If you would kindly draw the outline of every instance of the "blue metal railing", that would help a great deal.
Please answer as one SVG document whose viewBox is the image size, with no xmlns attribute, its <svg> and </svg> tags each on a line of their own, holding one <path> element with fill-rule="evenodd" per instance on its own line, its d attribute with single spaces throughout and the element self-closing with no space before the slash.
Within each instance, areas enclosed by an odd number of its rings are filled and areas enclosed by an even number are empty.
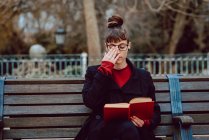
<svg viewBox="0 0 209 140">
<path fill-rule="evenodd" d="M 102 58 L 94 59 L 87 59 L 87 53 L 83 53 L 81 54 L 57 55 L 48 55 L 42 58 L 31 58 L 27 55 L 18 55 L 0 56 L 0 76 L 18 77 L 31 78 L 67 78 L 84 77 L 88 62 L 86 61 L 95 61 L 99 64 Z M 184 54 L 172 55 L 145 54 L 147 55 L 139 54 L 131 54 L 127 57 L 139 68 L 144 68 L 148 70 L 153 75 L 158 76 L 166 74 L 175 74 L 173 73 L 194 76 L 199 75 L 209 75 L 209 54 Z"/>
</svg>

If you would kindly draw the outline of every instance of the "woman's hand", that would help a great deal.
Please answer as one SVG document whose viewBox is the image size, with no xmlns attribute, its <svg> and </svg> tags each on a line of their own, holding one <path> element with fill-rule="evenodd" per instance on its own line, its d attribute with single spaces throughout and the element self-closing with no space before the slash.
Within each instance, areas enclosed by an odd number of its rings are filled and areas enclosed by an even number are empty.
<svg viewBox="0 0 209 140">
<path fill-rule="evenodd" d="M 137 127 L 143 127 L 144 125 L 144 121 L 139 118 L 135 116 L 133 116 L 132 115 L 131 120 Z"/>
<path fill-rule="evenodd" d="M 117 60 L 120 56 L 119 51 L 117 47 L 115 47 L 111 48 L 107 53 L 106 52 L 102 60 L 103 61 L 107 61 L 112 63 L 115 64 Z"/>
</svg>

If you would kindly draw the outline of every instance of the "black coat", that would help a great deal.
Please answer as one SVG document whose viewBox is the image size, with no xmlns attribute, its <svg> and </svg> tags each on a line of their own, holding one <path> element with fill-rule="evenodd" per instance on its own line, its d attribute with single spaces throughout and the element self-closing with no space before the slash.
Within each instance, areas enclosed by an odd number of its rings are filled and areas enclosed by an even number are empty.
<svg viewBox="0 0 209 140">
<path fill-rule="evenodd" d="M 125 85 L 121 89 L 114 81 L 111 76 L 108 76 L 102 73 L 97 70 L 99 66 L 94 66 L 88 67 L 85 77 L 85 81 L 83 89 L 83 96 L 84 104 L 88 107 L 92 109 L 92 113 L 86 121 L 82 127 L 79 133 L 76 138 L 76 140 L 90 140 L 87 138 L 91 135 L 97 135 L 104 123 L 102 115 L 103 113 L 103 108 L 104 104 L 108 103 L 129 102 L 132 98 L 137 97 L 151 97 L 155 101 L 155 89 L 150 73 L 143 69 L 138 69 L 134 66 L 132 64 L 129 60 L 127 60 L 128 64 L 131 68 L 132 74 L 130 78 Z M 146 128 L 145 133 L 144 131 L 145 139 L 149 139 L 153 138 L 154 134 L 153 133 L 153 129 L 160 123 L 161 119 L 160 109 L 159 105 L 155 102 L 154 112 L 154 116 L 152 120 L 149 128 Z"/>
</svg>

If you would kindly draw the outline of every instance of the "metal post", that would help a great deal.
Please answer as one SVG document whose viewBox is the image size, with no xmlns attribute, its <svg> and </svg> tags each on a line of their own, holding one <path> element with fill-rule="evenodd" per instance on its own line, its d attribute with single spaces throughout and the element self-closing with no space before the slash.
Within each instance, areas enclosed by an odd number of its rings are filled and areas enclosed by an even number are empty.
<svg viewBox="0 0 209 140">
<path fill-rule="evenodd" d="M 3 114 L 4 110 L 3 112 L 4 106 L 4 83 L 5 77 L 0 77 L 0 140 L 3 140 Z"/>
<path fill-rule="evenodd" d="M 82 60 L 81 67 L 81 76 L 84 77 L 86 72 L 87 66 L 87 54 L 88 53 L 84 52 L 82 53 L 81 54 L 81 62 Z"/>
</svg>

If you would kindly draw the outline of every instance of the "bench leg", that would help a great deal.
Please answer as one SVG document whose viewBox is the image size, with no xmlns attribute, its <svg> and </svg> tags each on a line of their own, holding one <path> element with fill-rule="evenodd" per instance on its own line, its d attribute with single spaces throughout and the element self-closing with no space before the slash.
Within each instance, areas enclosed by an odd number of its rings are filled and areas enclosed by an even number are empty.
<svg viewBox="0 0 209 140">
<path fill-rule="evenodd" d="M 180 127 L 179 128 L 175 128 L 174 135 L 173 139 L 176 140 L 193 140 L 192 133 L 192 128 L 191 127 L 183 128 L 180 124 Z"/>
<path fill-rule="evenodd" d="M 192 131 L 191 127 L 187 127 L 189 128 L 181 128 L 181 136 L 183 140 L 192 140 L 193 139 L 192 136 Z"/>
<path fill-rule="evenodd" d="M 175 128 L 173 136 L 173 140 L 181 140 L 181 132 L 180 134 L 179 128 Z"/>
</svg>

